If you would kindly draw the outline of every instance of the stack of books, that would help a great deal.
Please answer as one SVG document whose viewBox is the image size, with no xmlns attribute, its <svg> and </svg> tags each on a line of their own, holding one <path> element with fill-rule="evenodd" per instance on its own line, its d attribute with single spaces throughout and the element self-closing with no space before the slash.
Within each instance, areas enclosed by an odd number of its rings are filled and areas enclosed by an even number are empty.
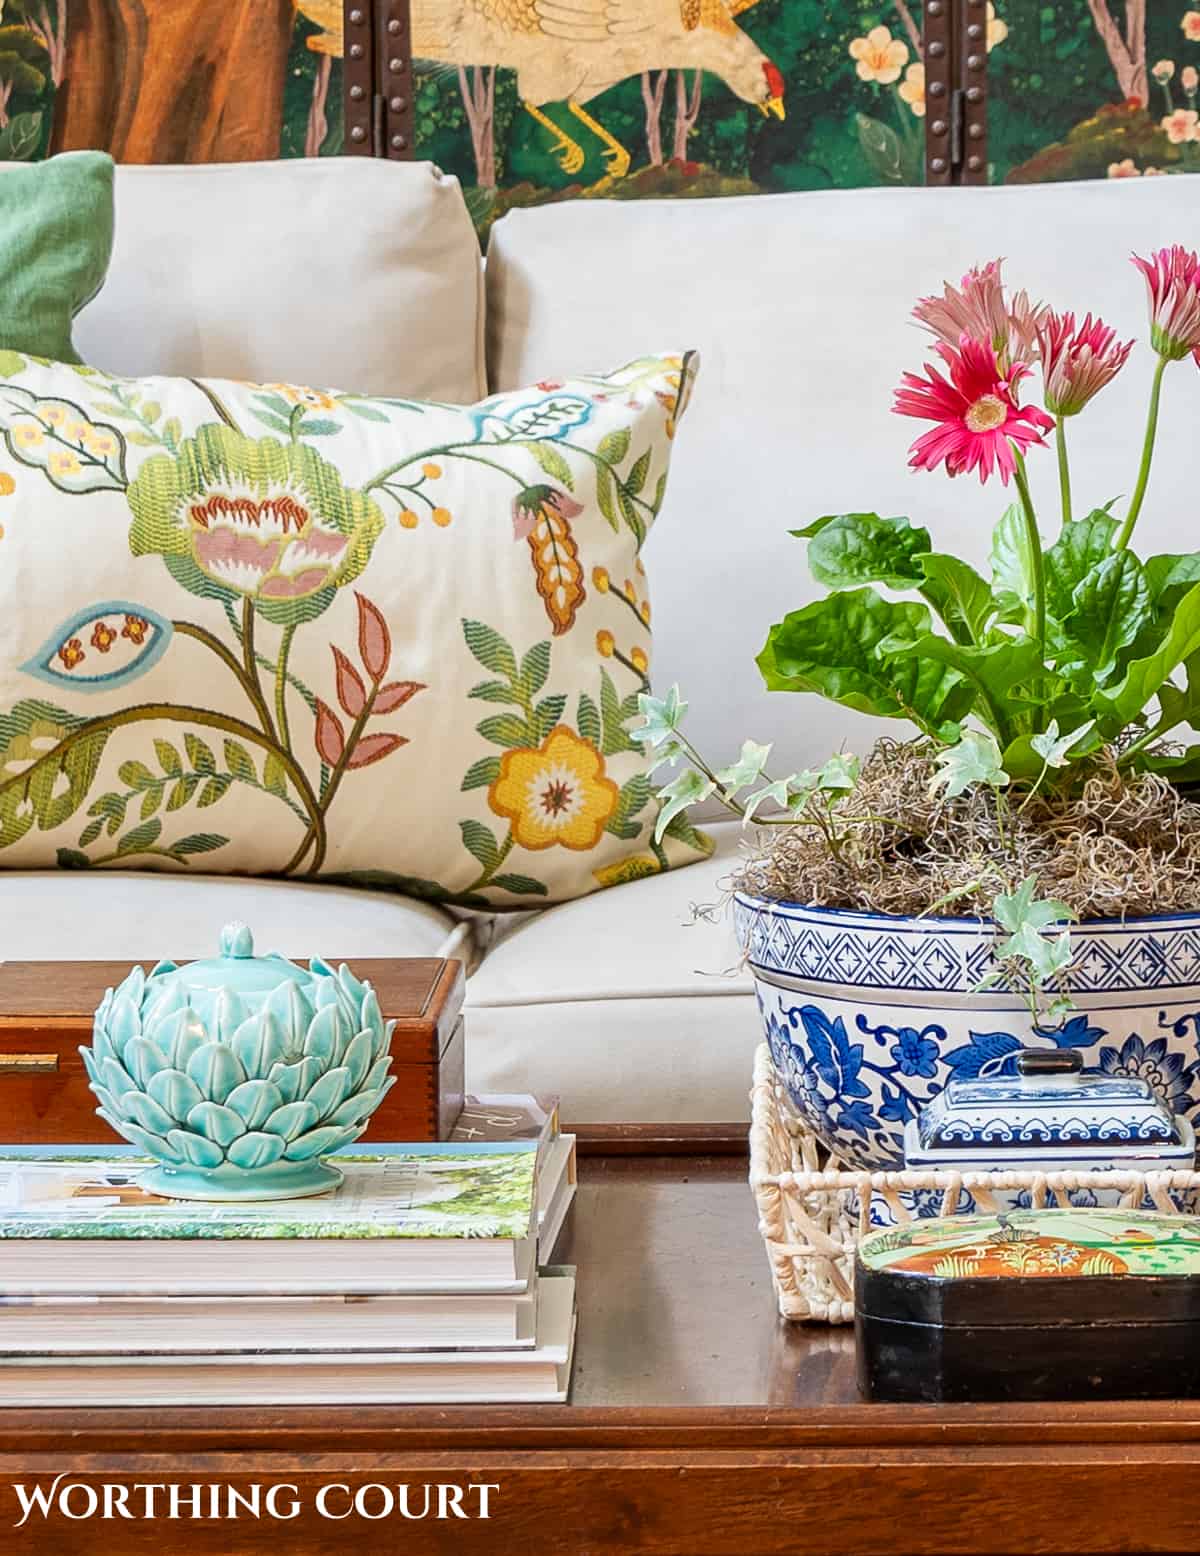
<svg viewBox="0 0 1200 1556">
<path fill-rule="evenodd" d="M 557 1107 L 530 1097 L 470 1098 L 453 1139 L 438 1144 L 361 1147 L 332 1159 L 345 1175 L 340 1189 L 309 1199 L 251 1203 L 172 1202 L 137 1187 L 142 1160 L 127 1148 L 7 1148 L 0 1162 L 0 1405 L 314 1404 L 562 1401 L 566 1398 L 575 1331 L 574 1271 L 547 1263 L 574 1190 L 574 1139 L 558 1131 Z"/>
</svg>

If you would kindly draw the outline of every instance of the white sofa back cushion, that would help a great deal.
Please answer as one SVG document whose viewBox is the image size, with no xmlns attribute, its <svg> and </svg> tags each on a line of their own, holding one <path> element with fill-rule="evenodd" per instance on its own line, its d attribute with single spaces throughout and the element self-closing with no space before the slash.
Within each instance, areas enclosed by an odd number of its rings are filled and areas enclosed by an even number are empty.
<svg viewBox="0 0 1200 1556">
<path fill-rule="evenodd" d="M 992 525 L 1013 496 L 998 484 L 909 472 L 906 449 L 922 425 L 888 413 L 902 370 L 918 368 L 929 338 L 909 318 L 913 302 L 976 263 L 1004 255 L 1006 278 L 1057 307 L 1096 311 L 1139 345 L 1124 373 L 1071 428 L 1078 514 L 1132 490 L 1152 367 L 1143 283 L 1126 256 L 1174 241 L 1200 247 L 1200 178 L 1164 179 L 952 191 L 878 190 L 634 204 L 581 201 L 509 214 L 493 229 L 488 260 L 489 368 L 494 389 L 594 366 L 675 338 L 694 342 L 706 364 L 673 466 L 670 492 L 645 552 L 655 587 L 655 682 L 662 689 L 678 679 L 691 703 L 689 730 L 711 757 L 733 756 L 743 735 L 777 742 L 773 771 L 808 765 L 842 740 L 862 750 L 873 728 L 863 717 L 810 698 L 764 693 L 754 661 L 770 623 L 819 593 L 808 579 L 802 544 L 787 533 L 824 513 L 863 510 L 906 515 L 930 528 L 935 545 L 985 562 Z M 1139 551 L 1195 549 L 1200 377 L 1189 360 L 1168 372 L 1158 454 L 1136 542 Z M 1034 449 L 1028 459 L 1045 533 L 1058 530 L 1054 452 Z"/>
<path fill-rule="evenodd" d="M 114 253 L 106 286 L 78 320 L 76 342 L 84 359 L 114 373 L 225 377 L 351 389 L 357 392 L 472 403 L 483 395 L 481 271 L 478 243 L 456 181 L 426 163 L 404 164 L 351 157 L 305 161 L 192 166 L 118 167 L 115 184 L 116 226 Z"/>
</svg>

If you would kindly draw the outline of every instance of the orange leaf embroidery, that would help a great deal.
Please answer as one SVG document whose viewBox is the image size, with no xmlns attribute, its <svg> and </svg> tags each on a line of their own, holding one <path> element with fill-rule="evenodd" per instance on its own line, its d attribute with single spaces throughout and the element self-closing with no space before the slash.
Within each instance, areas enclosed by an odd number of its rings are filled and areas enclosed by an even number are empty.
<svg viewBox="0 0 1200 1556">
<path fill-rule="evenodd" d="M 387 732 L 363 737 L 356 746 L 346 765 L 348 769 L 357 769 L 383 759 L 393 751 L 408 743 L 407 738 Z"/>
<path fill-rule="evenodd" d="M 554 502 L 544 500 L 538 507 L 538 516 L 527 537 L 532 557 L 537 589 L 544 602 L 555 636 L 564 634 L 574 623 L 578 609 L 585 597 L 582 568 L 568 518 Z"/>
</svg>

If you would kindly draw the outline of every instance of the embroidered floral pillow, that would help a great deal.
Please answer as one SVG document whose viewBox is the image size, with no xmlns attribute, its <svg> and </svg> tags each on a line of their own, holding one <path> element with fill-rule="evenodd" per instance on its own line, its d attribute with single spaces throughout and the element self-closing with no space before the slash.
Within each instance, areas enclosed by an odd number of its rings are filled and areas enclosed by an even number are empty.
<svg viewBox="0 0 1200 1556">
<path fill-rule="evenodd" d="M 463 409 L 292 387 L 178 379 L 127 380 L 7 354 L 0 362 L 0 867 L 153 867 L 333 877 L 471 905 L 534 906 L 690 860 L 708 846 L 680 815 L 654 843 L 655 798 L 644 757 L 627 732 L 649 673 L 650 613 L 638 550 L 663 501 L 671 436 L 690 389 L 692 358 L 644 358 L 607 377 L 541 384 Z"/>
</svg>

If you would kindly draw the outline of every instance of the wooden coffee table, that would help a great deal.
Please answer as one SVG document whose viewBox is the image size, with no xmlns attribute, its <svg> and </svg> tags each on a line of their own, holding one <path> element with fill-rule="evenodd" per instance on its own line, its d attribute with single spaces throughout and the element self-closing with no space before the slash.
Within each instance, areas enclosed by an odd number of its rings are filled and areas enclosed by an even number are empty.
<svg viewBox="0 0 1200 1556">
<path fill-rule="evenodd" d="M 578 1263 L 580 1322 L 573 1403 L 562 1407 L 162 1410 L 94 1409 L 0 1412 L 0 1530 L 19 1517 L 13 1482 L 51 1481 L 56 1474 L 109 1482 L 291 1483 L 302 1511 L 289 1522 L 31 1522 L 5 1538 L 4 1550 L 89 1556 L 184 1552 L 362 1556 L 396 1552 L 651 1553 L 674 1556 L 969 1552 L 1196 1551 L 1200 1546 L 1191 1488 L 1200 1470 L 1200 1403 L 944 1407 L 873 1407 L 857 1398 L 851 1331 L 790 1326 L 778 1321 L 742 1157 L 636 1155 L 637 1131 L 611 1130 L 604 1151 L 582 1162 L 579 1197 L 557 1257 Z M 488 1521 L 321 1520 L 312 1508 L 316 1490 L 329 1483 L 495 1483 Z"/>
</svg>

